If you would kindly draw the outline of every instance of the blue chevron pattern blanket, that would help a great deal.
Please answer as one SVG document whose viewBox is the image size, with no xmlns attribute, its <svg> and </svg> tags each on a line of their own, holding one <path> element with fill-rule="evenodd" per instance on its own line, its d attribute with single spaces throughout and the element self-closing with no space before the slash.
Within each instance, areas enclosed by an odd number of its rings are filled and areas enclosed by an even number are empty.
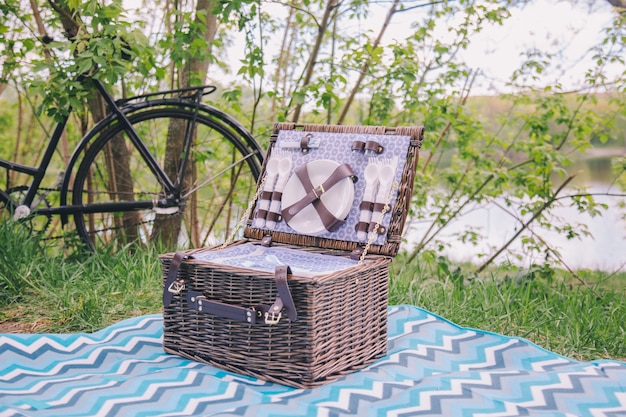
<svg viewBox="0 0 626 417">
<path fill-rule="evenodd" d="M 319 388 L 307 390 L 296 389 L 241 376 L 164 353 L 162 349 L 162 319 L 160 315 L 144 316 L 126 320 L 93 334 L 42 335 L 0 334 L 0 416 L 44 416 L 59 417 L 82 416 L 233 416 L 454 416 L 626 416 L 626 363 L 614 361 L 579 362 L 549 352 L 521 339 L 460 327 L 424 310 L 409 306 L 389 307 L 389 354 L 361 371 Z"/>
</svg>

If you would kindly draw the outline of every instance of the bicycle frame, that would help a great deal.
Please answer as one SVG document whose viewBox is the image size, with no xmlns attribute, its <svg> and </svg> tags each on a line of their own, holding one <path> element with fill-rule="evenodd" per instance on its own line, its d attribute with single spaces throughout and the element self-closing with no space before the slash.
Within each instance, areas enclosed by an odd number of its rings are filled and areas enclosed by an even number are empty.
<svg viewBox="0 0 626 417">
<path fill-rule="evenodd" d="M 9 170 L 26 174 L 33 178 L 29 186 L 28 192 L 20 204 L 30 207 L 33 202 L 48 168 L 49 164 L 56 149 L 69 118 L 69 112 L 55 127 L 55 128 L 41 160 L 38 166 L 29 166 L 5 160 L 0 158 L 0 167 L 5 168 Z M 8 194 L 0 190 L 6 197 L 7 202 L 15 209 L 17 205 L 10 199 Z"/>
<path fill-rule="evenodd" d="M 115 120 L 123 125 L 123 129 L 166 192 L 168 199 L 158 201 L 156 205 L 165 207 L 173 205 L 167 200 L 176 199 L 180 191 L 181 185 L 172 183 L 168 177 L 162 170 L 127 118 L 126 114 L 137 109 L 149 106 L 149 103 L 128 104 L 132 99 L 150 98 L 151 94 L 120 100 L 116 102 L 99 80 L 91 79 L 105 101 L 109 110 L 107 116 L 92 128 L 83 138 L 74 151 L 67 166 L 66 174 L 60 188 L 60 206 L 34 209 L 29 213 L 48 215 L 61 215 L 63 225 L 67 222 L 67 214 L 112 212 L 133 209 L 149 209 L 155 207 L 155 201 L 136 201 L 81 205 L 67 205 L 67 196 L 69 192 L 70 175 L 83 153 L 94 136 L 93 132 L 97 132 L 105 126 Z M 5 191 L 0 192 L 14 211 L 19 206 L 25 206 L 30 208 L 36 197 L 53 155 L 58 145 L 72 109 L 56 126 L 42 158 L 38 166 L 29 166 L 2 159 L 0 159 L 0 167 L 29 175 L 32 179 L 27 192 L 23 200 L 15 203 Z M 194 97 L 195 105 L 197 110 L 205 87 L 195 87 L 193 88 L 167 91 L 154 94 L 165 94 L 175 92 L 195 91 Z M 185 151 L 189 151 L 194 131 L 189 129 L 185 132 L 184 145 Z"/>
</svg>

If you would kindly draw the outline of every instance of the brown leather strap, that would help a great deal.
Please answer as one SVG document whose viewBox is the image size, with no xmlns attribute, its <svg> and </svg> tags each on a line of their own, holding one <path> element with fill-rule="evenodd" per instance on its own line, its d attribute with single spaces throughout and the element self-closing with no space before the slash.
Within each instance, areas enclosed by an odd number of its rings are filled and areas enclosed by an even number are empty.
<svg viewBox="0 0 626 417">
<path fill-rule="evenodd" d="M 359 207 L 361 211 L 362 210 L 372 211 L 374 207 L 374 203 L 370 201 L 366 201 L 364 200 L 360 203 Z"/>
<path fill-rule="evenodd" d="M 191 291 L 187 293 L 187 302 L 189 307 L 194 310 L 200 312 L 213 315 L 224 318 L 255 324 L 257 323 L 257 319 L 261 318 L 263 314 L 263 310 L 267 309 L 249 307 L 249 308 L 228 304 L 213 300 L 208 299 L 200 293 Z"/>
<path fill-rule="evenodd" d="M 307 153 L 309 149 L 310 145 L 310 141 L 311 141 L 312 136 L 309 132 L 309 134 L 305 135 L 301 138 L 300 145 L 301 150 L 303 153 Z"/>
<path fill-rule="evenodd" d="M 361 221 L 356 224 L 355 229 L 356 232 L 367 232 L 369 227 L 369 222 L 365 222 Z"/>
<path fill-rule="evenodd" d="M 268 221 L 272 221 L 277 223 L 281 221 L 282 220 L 282 216 L 278 213 L 270 211 L 268 211 L 265 216 L 265 219 Z"/>
<path fill-rule="evenodd" d="M 373 211 L 372 216 L 368 230 L 369 232 L 373 231 L 376 226 L 376 222 L 379 220 L 379 216 L 384 212 L 386 212 L 389 208 L 386 203 L 373 203 Z M 385 234 L 387 229 L 380 224 L 376 232 L 380 235 Z"/>
<path fill-rule="evenodd" d="M 375 141 L 370 140 L 365 142 L 357 140 L 352 142 L 351 151 L 371 151 L 377 153 L 375 154 L 380 154 L 384 152 L 384 147 L 379 143 Z"/>
<path fill-rule="evenodd" d="M 257 218 L 266 219 L 268 215 L 269 211 L 267 210 L 262 209 L 258 209 L 256 214 Z"/>
<path fill-rule="evenodd" d="M 288 275 L 292 274 L 290 267 L 286 265 L 281 265 L 276 267 L 275 272 L 275 281 L 277 288 L 278 296 L 274 304 L 270 307 L 270 311 L 280 311 L 280 307 L 278 310 L 275 307 L 281 304 L 284 308 L 287 315 L 291 321 L 296 321 L 297 317 L 297 313 L 289 287 L 287 281 Z"/>
<path fill-rule="evenodd" d="M 280 212 L 271 211 L 267 211 L 266 213 L 265 211 L 264 218 L 268 221 L 277 223 L 281 221 L 282 221 L 282 216 Z M 283 193 L 281 192 L 275 191 L 271 193 L 271 197 L 270 200 L 273 201 L 281 201 Z M 278 209 L 277 207 L 273 207 L 274 209 Z M 271 205 L 270 208 L 272 208 Z"/>
<path fill-rule="evenodd" d="M 349 177 L 356 177 L 349 164 L 342 164 L 336 168 L 326 181 L 316 188 L 311 184 L 306 165 L 299 166 L 294 172 L 298 177 L 305 190 L 310 190 L 301 200 L 282 210 L 283 218 L 288 222 L 298 213 L 308 205 L 312 203 L 327 231 L 334 231 L 346 220 L 337 218 L 331 213 L 328 210 L 320 199 L 321 195 L 342 180 Z"/>
<path fill-rule="evenodd" d="M 170 263 L 168 273 L 163 289 L 163 294 L 162 299 L 164 307 L 168 307 L 170 304 L 174 295 L 180 293 L 185 286 L 184 280 L 178 280 L 178 272 L 183 261 L 192 257 L 182 252 L 176 252 L 174 255 Z"/>
<path fill-rule="evenodd" d="M 384 151 L 384 147 L 377 142 L 375 141 L 368 141 L 365 143 L 364 150 L 368 151 L 366 150 L 372 151 L 378 154 L 380 154 Z"/>
<path fill-rule="evenodd" d="M 280 320 L 283 309 L 291 321 L 297 321 L 297 311 L 287 281 L 291 271 L 288 265 L 276 266 L 274 277 L 277 291 L 277 297 L 271 306 L 264 305 L 251 307 L 246 307 L 229 304 L 206 298 L 202 293 L 195 291 L 187 291 L 186 298 L 187 304 L 192 310 L 221 317 L 253 324 L 261 323 L 270 324 L 277 324 Z M 174 256 L 169 269 L 165 285 L 163 296 L 164 307 L 168 307 L 174 295 L 180 292 L 168 291 L 171 286 L 177 282 L 177 274 L 182 261 L 190 257 L 178 251 Z M 266 320 L 260 320 L 263 316 Z"/>
<path fill-rule="evenodd" d="M 369 222 L 358 222 L 354 227 L 354 231 L 355 229 L 357 233 L 360 232 L 367 232 L 369 228 L 370 225 Z"/>
<path fill-rule="evenodd" d="M 373 203 L 373 211 L 378 212 L 382 212 L 385 207 L 388 204 L 384 203 Z"/>
<path fill-rule="evenodd" d="M 320 217 L 324 226 L 326 230 L 333 231 L 340 225 L 341 220 L 336 218 L 326 207 L 321 200 L 317 199 L 312 203 L 314 208 Z M 303 167 L 303 169 L 299 169 L 295 172 L 301 182 L 305 190 L 313 190 L 314 188 L 310 180 L 306 167 Z"/>
<path fill-rule="evenodd" d="M 384 234 L 386 232 L 386 228 L 384 226 L 380 225 L 379 224 L 377 230 L 376 228 L 376 233 L 380 235 Z M 371 222 L 369 223 L 368 232 L 373 232 L 376 226 L 376 222 Z"/>
<path fill-rule="evenodd" d="M 352 145 L 351 149 L 354 151 L 363 151 L 365 148 L 365 142 L 361 141 L 355 140 Z"/>
</svg>

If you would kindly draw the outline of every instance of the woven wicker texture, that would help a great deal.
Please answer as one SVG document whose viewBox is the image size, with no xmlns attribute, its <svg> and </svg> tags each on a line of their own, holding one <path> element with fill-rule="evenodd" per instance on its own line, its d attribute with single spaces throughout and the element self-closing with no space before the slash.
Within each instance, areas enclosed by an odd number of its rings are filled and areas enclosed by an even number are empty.
<svg viewBox="0 0 626 417">
<path fill-rule="evenodd" d="M 248 324 L 190 310 L 186 303 L 186 294 L 188 290 L 201 292 L 208 298 L 239 306 L 271 305 L 276 297 L 276 289 L 273 274 L 258 272 L 253 275 L 242 269 L 190 259 L 184 262 L 178 275 L 189 280 L 187 287 L 164 311 L 164 347 L 166 351 L 191 359 L 215 365 L 227 370 L 301 388 L 317 386 L 363 367 L 386 353 L 386 310 L 388 302 L 388 274 L 389 258 L 378 257 L 336 274 L 323 275 L 314 278 L 290 277 L 289 285 L 298 313 L 297 321 L 293 322 L 284 317 L 276 324 Z M 168 272 L 172 254 L 162 256 L 164 279 Z"/>
<path fill-rule="evenodd" d="M 296 274 L 288 276 L 288 285 L 297 313 L 295 322 L 284 316 L 278 323 L 268 324 L 261 320 L 255 325 L 191 309 L 186 298 L 189 292 L 200 293 L 209 300 L 245 308 L 272 305 L 277 297 L 278 291 L 274 275 L 268 272 L 233 266 L 193 258 L 194 253 L 204 249 L 185 252 L 192 257 L 181 264 L 177 277 L 185 282 L 184 289 L 173 297 L 169 305 L 164 306 L 164 349 L 168 352 L 235 372 L 299 388 L 315 387 L 362 368 L 386 354 L 387 333 L 388 284 L 390 257 L 397 253 L 412 194 L 415 171 L 423 134 L 423 127 L 407 127 L 393 128 L 373 126 L 296 125 L 283 123 L 275 125 L 271 144 L 275 144 L 276 137 L 282 129 L 300 129 L 308 131 L 410 136 L 406 159 L 401 161 L 404 166 L 384 245 L 367 245 L 367 256 L 358 265 L 328 274 L 305 278 Z M 346 257 L 364 252 L 366 245 L 362 243 L 253 228 L 251 214 L 244 234 L 247 239 L 231 242 L 228 246 L 265 240 L 269 235 L 272 247 L 282 247 Z M 161 255 L 164 284 L 167 280 L 174 254 Z"/>
<path fill-rule="evenodd" d="M 308 124 L 276 123 L 272 134 L 271 143 L 275 142 L 279 132 L 283 130 L 299 130 L 307 132 L 354 133 L 377 135 L 388 135 L 409 136 L 412 140 L 407 152 L 406 160 L 402 161 L 404 168 L 395 205 L 391 209 L 392 215 L 387 234 L 387 241 L 381 245 L 371 245 L 368 249 L 369 253 L 390 255 L 395 256 L 398 252 L 402 237 L 402 232 L 406 219 L 412 195 L 416 168 L 424 130 L 422 126 L 399 127 L 369 126 L 326 125 Z M 271 235 L 273 241 L 313 247 L 338 249 L 344 251 L 352 251 L 362 247 L 361 243 L 278 231 L 269 231 L 251 227 L 253 219 L 251 215 L 248 221 L 244 236 L 259 240 L 267 235 Z M 273 148 L 270 147 L 266 161 L 268 161 Z"/>
</svg>

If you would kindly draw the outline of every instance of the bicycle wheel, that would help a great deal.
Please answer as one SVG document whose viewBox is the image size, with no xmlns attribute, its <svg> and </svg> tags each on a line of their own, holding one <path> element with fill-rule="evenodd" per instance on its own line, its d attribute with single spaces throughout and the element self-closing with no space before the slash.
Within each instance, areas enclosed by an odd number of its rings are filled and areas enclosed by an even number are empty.
<svg viewBox="0 0 626 417">
<path fill-rule="evenodd" d="M 188 108 L 166 106 L 162 108 L 150 108 L 128 115 L 129 120 L 156 161 L 176 188 L 173 194 L 167 192 L 120 124 L 114 124 L 102 130 L 88 150 L 77 171 L 72 193 L 72 204 L 84 206 L 83 212 L 74 215 L 77 232 L 90 248 L 113 245 L 113 249 L 131 242 L 151 243 L 158 240 L 165 245 L 165 249 L 201 247 L 225 241 L 239 222 L 254 195 L 263 155 L 260 149 L 249 135 L 231 119 L 214 109 L 202 106 L 198 114 Z M 168 138 L 178 137 L 180 143 L 187 126 L 195 125 L 191 152 L 183 157 L 166 160 Z M 180 165 L 186 158 L 186 165 L 183 176 Z"/>
</svg>

